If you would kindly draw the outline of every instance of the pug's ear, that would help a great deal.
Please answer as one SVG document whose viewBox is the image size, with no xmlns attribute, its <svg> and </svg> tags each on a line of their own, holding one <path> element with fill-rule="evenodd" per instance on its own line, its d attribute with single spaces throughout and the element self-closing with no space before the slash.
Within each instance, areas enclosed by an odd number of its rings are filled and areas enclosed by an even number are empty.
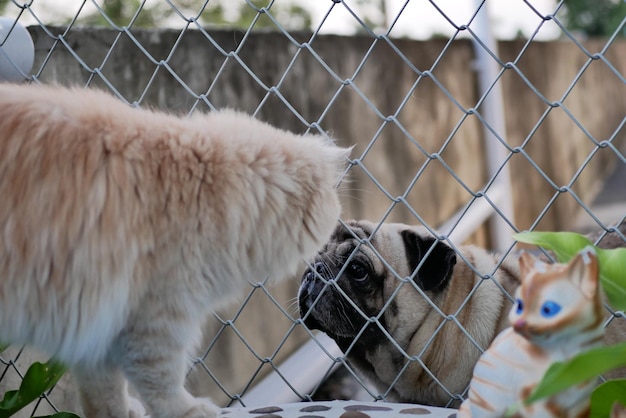
<svg viewBox="0 0 626 418">
<path fill-rule="evenodd" d="M 421 289 L 425 291 L 437 291 L 443 289 L 450 280 L 456 260 L 456 254 L 453 249 L 443 242 L 431 237 L 425 237 L 412 230 L 405 230 L 401 232 L 405 247 L 410 271 L 413 272 L 417 267 L 433 245 L 435 246 L 426 259 L 417 274 L 416 278 L 416 282 Z"/>
</svg>

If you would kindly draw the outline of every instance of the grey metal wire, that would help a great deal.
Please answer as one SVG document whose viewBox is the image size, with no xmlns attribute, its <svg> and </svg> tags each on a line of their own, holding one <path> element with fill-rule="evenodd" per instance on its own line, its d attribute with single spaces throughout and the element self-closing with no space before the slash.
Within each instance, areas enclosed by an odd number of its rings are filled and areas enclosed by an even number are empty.
<svg viewBox="0 0 626 418">
<path fill-rule="evenodd" d="M 46 19 L 35 10 L 38 0 L 22 3 L 12 2 L 17 22 L 26 15 L 35 20 L 53 44 L 31 76 L 32 81 L 39 82 L 54 53 L 60 49 L 69 53 L 87 76 L 85 84 L 102 83 L 123 100 L 134 106 L 141 106 L 160 72 L 167 72 L 193 101 L 187 113 L 192 114 L 203 102 L 211 110 L 217 107 L 211 99 L 232 64 L 240 67 L 264 93 L 252 112 L 255 116 L 275 97 L 302 125 L 304 130 L 325 133 L 325 123 L 343 92 L 350 90 L 370 109 L 378 123 L 378 127 L 344 173 L 360 170 L 389 203 L 379 222 L 385 222 L 398 205 L 404 206 L 415 220 L 425 226 L 437 239 L 447 242 L 481 279 L 469 296 L 488 280 L 506 292 L 494 279 L 495 271 L 480 271 L 461 254 L 458 245 L 437 231 L 409 202 L 409 195 L 418 181 L 424 178 L 430 165 L 439 163 L 467 195 L 453 229 L 478 199 L 483 199 L 492 207 L 494 214 L 503 218 L 513 230 L 518 231 L 512 219 L 508 219 L 487 193 L 502 169 L 515 157 L 524 159 L 550 186 L 552 195 L 531 225 L 531 230 L 537 227 L 561 194 L 568 194 L 605 233 L 616 232 L 626 241 L 615 227 L 604 223 L 574 189 L 576 181 L 600 150 L 609 149 L 621 164 L 626 164 L 626 158 L 616 143 L 626 124 L 626 117 L 608 138 L 597 138 L 567 105 L 567 98 L 593 63 L 601 63 L 626 86 L 626 77 L 607 56 L 610 47 L 615 44 L 618 34 L 626 24 L 626 17 L 598 53 L 592 52 L 566 27 L 558 16 L 563 7 L 563 1 L 559 2 L 552 13 L 542 15 L 530 0 L 523 1 L 541 21 L 512 61 L 504 62 L 471 27 L 480 8 L 487 7 L 484 0 L 465 24 L 456 24 L 434 0 L 428 2 L 447 21 L 454 30 L 429 68 L 424 69 L 403 53 L 391 33 L 410 1 L 405 1 L 384 32 L 379 34 L 369 27 L 353 2 L 338 0 L 328 1 L 326 11 L 305 42 L 300 42 L 275 13 L 275 0 L 259 7 L 249 0 L 242 0 L 257 13 L 233 49 L 223 47 L 203 24 L 203 13 L 210 3 L 204 0 L 197 12 L 189 15 L 171 0 L 163 0 L 180 23 L 178 36 L 163 59 L 152 55 L 133 31 L 135 23 L 147 6 L 143 0 L 126 26 L 117 25 L 95 0 L 83 0 L 74 15 L 59 33 L 48 26 Z M 193 362 L 192 370 L 201 371 L 223 391 L 232 404 L 243 403 L 242 398 L 267 366 L 284 378 L 285 382 L 300 399 L 311 400 L 311 393 L 302 393 L 283 376 L 277 360 L 289 337 L 295 332 L 303 329 L 310 339 L 316 336 L 276 298 L 266 280 L 254 284 L 230 319 L 214 314 L 219 328 Z M 403 357 L 406 363 L 388 389 L 381 393 L 362 378 L 348 363 L 345 356 L 334 358 L 324 347 L 319 346 L 332 360 L 333 364 L 343 366 L 374 400 L 386 400 L 393 387 L 411 364 L 418 363 L 450 397 L 450 403 L 463 397 L 465 393 L 451 393 L 423 361 L 422 357 L 446 323 L 453 323 L 467 336 L 467 343 L 484 350 L 464 328 L 457 317 L 469 302 L 469 298 L 452 314 L 443 313 L 414 282 L 414 276 L 403 277 L 393 270 L 393 266 L 372 246 L 369 238 L 361 241 L 359 246 L 367 246 L 392 273 L 397 282 L 397 287 L 378 315 L 369 318 L 334 281 L 320 278 L 327 287 L 313 304 L 314 307 L 327 290 L 336 292 L 371 325 L 377 326 L 384 336 Z M 520 62 L 547 21 L 556 24 L 565 38 L 577 47 L 586 58 L 558 99 L 553 101 L 523 72 Z M 594 147 L 568 181 L 563 184 L 554 179 L 533 159 L 528 150 L 530 143 L 555 109 L 560 109 L 584 135 Z M 496 84 L 513 72 L 545 106 L 542 113 L 518 146 L 513 146 L 491 126 L 479 109 Z M 441 62 L 450 52 L 453 42 L 466 35 L 487 52 L 498 65 L 499 71 L 491 87 L 481 95 L 473 106 L 466 107 L 435 73 Z M 462 126 L 473 118 L 485 126 L 508 153 L 500 168 L 480 187 L 471 186 L 446 160 L 444 153 L 459 133 Z M 421 352 L 412 354 L 399 345 L 381 324 L 381 318 L 393 299 L 406 286 L 412 286 L 441 318 L 438 328 L 427 340 Z M 400 120 L 400 115 L 424 80 L 430 80 L 461 114 L 435 152 L 429 152 L 421 139 L 414 136 Z M 358 79 L 379 45 L 388 46 L 407 68 L 414 73 L 415 80 L 397 106 L 387 115 L 359 85 Z M 316 42 L 329 17 L 342 7 L 371 41 L 354 70 L 346 79 L 339 75 L 316 49 Z M 381 139 L 387 126 L 395 126 L 424 159 L 411 176 L 407 186 L 399 195 L 394 195 L 370 167 L 372 150 Z M 285 95 L 282 87 L 303 54 L 309 54 L 337 85 L 318 117 L 310 121 Z M 264 81 L 240 55 L 253 33 L 261 16 L 266 17 L 296 50 L 274 84 Z M 262 355 L 238 328 L 237 323 L 253 295 L 260 295 L 276 306 L 289 325 L 282 340 L 276 342 L 274 350 L 267 356 Z M 171 61 L 186 34 L 192 30 L 202 33 L 207 48 L 215 49 L 222 60 L 208 88 L 198 92 L 178 74 Z M 251 371 L 251 378 L 239 391 L 233 391 L 224 384 L 207 363 L 207 359 L 226 332 L 232 332 L 258 362 L 257 368 Z M 130 41 L 153 67 L 145 86 L 136 99 L 125 97 L 105 74 L 105 69 L 124 37 Z M 78 23 L 80 15 L 91 4 L 117 34 L 97 65 L 89 65 L 68 40 Z M 0 364 L 4 365 L 0 380 L 11 370 L 23 378 L 22 371 L 15 365 L 21 354 L 22 350 L 9 359 L 0 354 Z M 608 321 L 625 320 L 623 312 L 612 312 Z M 497 268 L 511 251 L 511 247 L 500 256 Z M 46 394 L 42 399 L 55 409 L 53 403 Z M 355 342 L 365 330 L 365 326 L 358 334 Z M 619 222 L 626 221 L 625 213 Z M 332 366 L 324 375 L 331 374 Z M 348 261 L 356 254 L 357 247 Z"/>
</svg>

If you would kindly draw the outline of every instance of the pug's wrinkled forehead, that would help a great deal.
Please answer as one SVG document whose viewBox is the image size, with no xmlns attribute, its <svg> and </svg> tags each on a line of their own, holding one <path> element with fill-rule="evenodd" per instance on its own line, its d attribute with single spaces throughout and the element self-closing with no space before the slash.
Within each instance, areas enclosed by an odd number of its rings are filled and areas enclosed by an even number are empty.
<svg viewBox="0 0 626 418">
<path fill-rule="evenodd" d="M 409 226 L 405 224 L 393 223 L 376 224 L 372 222 L 363 220 L 351 220 L 338 224 L 330 240 L 319 254 L 336 263 L 343 263 L 350 259 L 366 258 L 378 275 L 389 275 L 391 269 L 398 277 L 407 277 L 412 275 L 419 266 L 419 270 L 417 276 L 419 285 L 425 290 L 436 290 L 446 283 L 449 278 L 456 260 L 456 256 L 454 252 L 448 245 L 432 236 L 424 227 Z"/>
</svg>

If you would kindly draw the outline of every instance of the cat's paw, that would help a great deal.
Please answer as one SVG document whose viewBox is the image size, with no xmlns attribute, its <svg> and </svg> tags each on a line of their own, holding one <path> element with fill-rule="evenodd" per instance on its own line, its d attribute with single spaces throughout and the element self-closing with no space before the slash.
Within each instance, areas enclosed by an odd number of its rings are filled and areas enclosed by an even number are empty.
<svg viewBox="0 0 626 418">
<path fill-rule="evenodd" d="M 221 408 L 217 407 L 214 403 L 207 399 L 200 398 L 196 398 L 193 406 L 184 413 L 180 418 L 216 418 L 220 416 L 221 412 Z"/>
</svg>

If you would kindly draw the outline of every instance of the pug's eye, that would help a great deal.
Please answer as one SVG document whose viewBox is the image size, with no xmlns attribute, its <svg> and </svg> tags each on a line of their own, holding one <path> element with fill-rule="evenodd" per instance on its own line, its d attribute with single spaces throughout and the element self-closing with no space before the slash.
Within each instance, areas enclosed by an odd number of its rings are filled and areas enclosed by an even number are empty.
<svg viewBox="0 0 626 418">
<path fill-rule="evenodd" d="M 360 282 L 367 280 L 368 276 L 368 271 L 366 267 L 362 264 L 357 262 L 351 262 L 346 269 L 346 273 L 349 277 L 355 281 Z"/>
</svg>

